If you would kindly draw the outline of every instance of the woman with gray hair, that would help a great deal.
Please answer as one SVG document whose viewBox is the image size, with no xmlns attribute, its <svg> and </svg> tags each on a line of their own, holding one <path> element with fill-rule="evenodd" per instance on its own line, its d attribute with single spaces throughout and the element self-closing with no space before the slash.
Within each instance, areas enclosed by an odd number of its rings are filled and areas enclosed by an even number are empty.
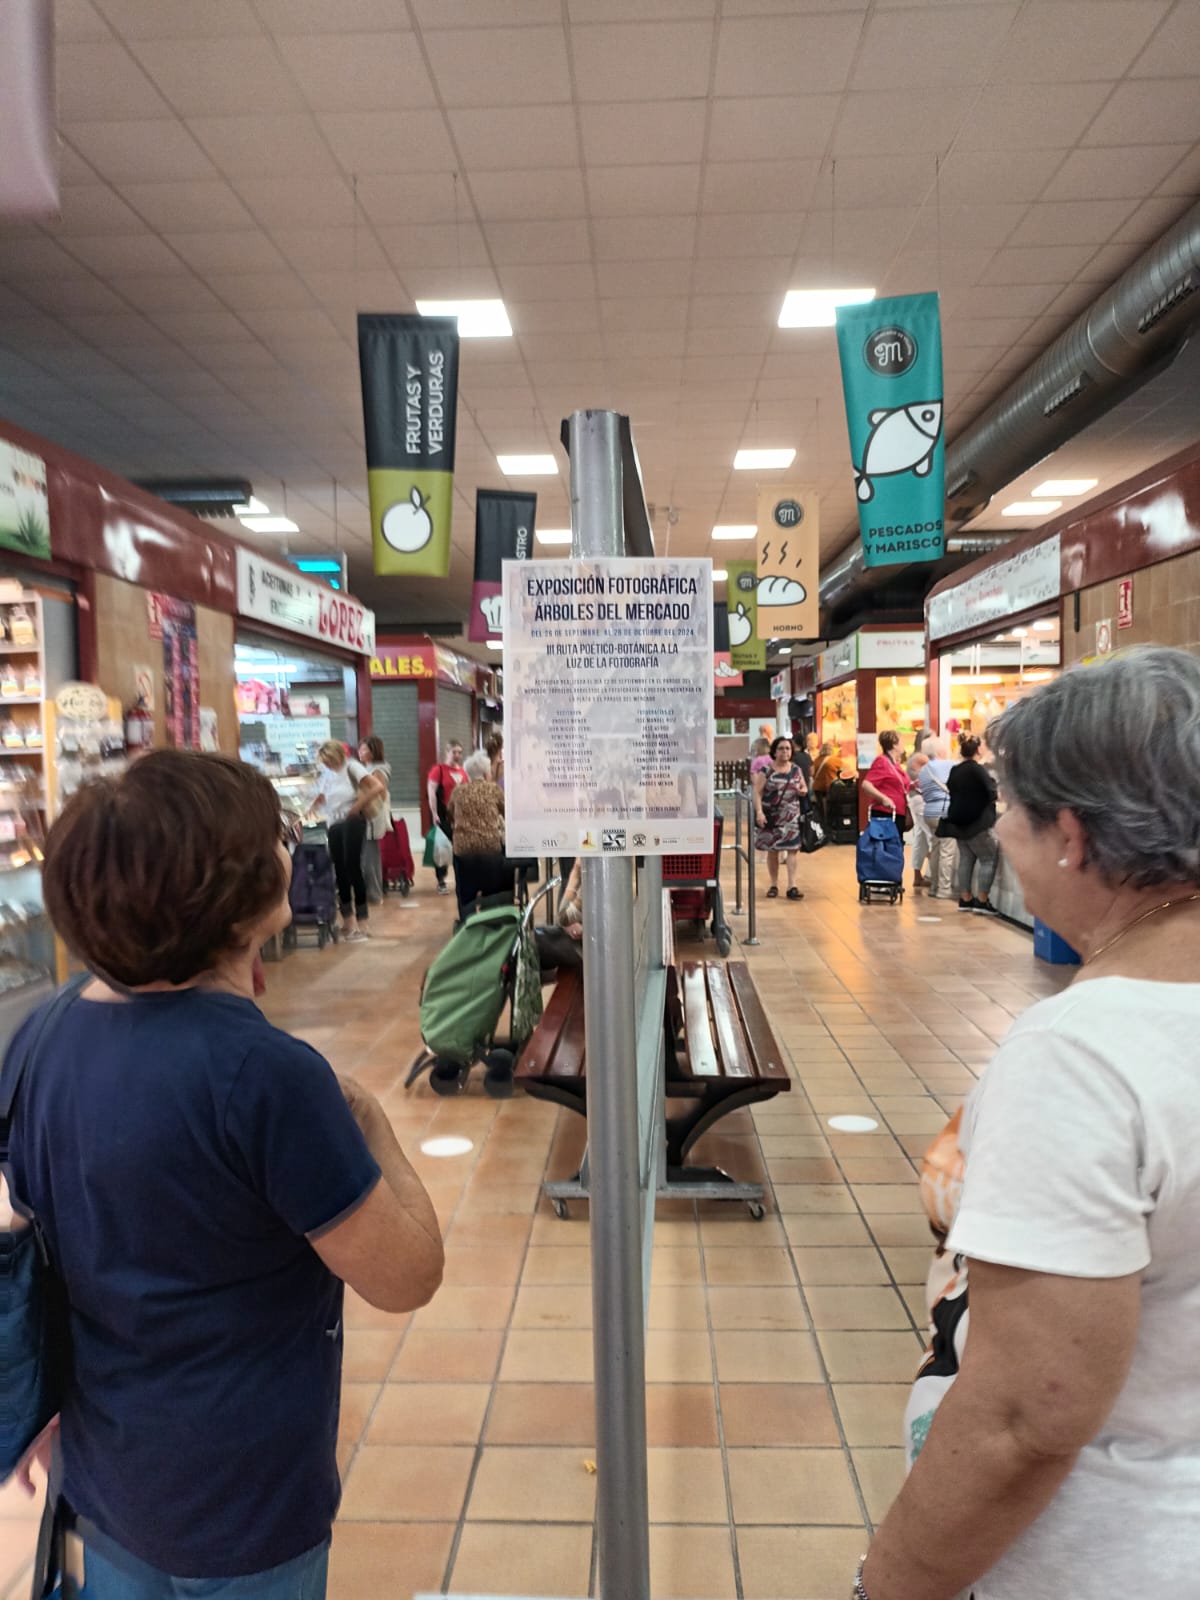
<svg viewBox="0 0 1200 1600">
<path fill-rule="evenodd" d="M 1196 1046 L 1200 1023 L 1200 660 L 1182 651 L 1150 646 L 1065 675 L 1011 707 L 988 731 L 1008 805 L 998 830 L 1030 910 L 1080 950 L 1083 965 L 1069 990 L 1036 1004 L 1011 1029 L 965 1109 L 959 1141 L 966 1167 L 947 1246 L 969 1281 L 969 1331 L 961 1281 L 934 1310 L 935 1342 L 921 1380 L 941 1401 L 908 1412 L 914 1467 L 861 1569 L 855 1593 L 873 1600 L 1051 1600 L 1110 1600 L 1153 1593 L 1195 1595 L 1200 1547 L 1200 1367 L 1194 1352 L 1200 1323 L 1200 1112 Z M 944 1314 L 952 1297 L 958 1307 L 952 1336 Z"/>
<path fill-rule="evenodd" d="M 504 851 L 505 835 L 505 793 L 492 776 L 492 760 L 484 750 L 477 750 L 463 763 L 468 781 L 458 786 L 451 794 L 447 809 L 452 828 L 456 888 L 460 918 L 480 895 L 488 896 L 512 887 L 512 879 L 506 875 Z"/>
</svg>

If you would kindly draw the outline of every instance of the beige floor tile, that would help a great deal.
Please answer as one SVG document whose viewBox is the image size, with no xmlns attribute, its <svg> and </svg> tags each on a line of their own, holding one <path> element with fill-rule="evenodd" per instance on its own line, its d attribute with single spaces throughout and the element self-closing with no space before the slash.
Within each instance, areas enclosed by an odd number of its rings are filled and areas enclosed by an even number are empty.
<svg viewBox="0 0 1200 1600">
<path fill-rule="evenodd" d="M 882 1330 L 911 1328 L 907 1308 L 897 1291 L 891 1288 L 838 1286 L 834 1287 L 812 1287 L 806 1291 L 814 1328 L 821 1329 Z"/>
<path fill-rule="evenodd" d="M 531 1247 L 526 1255 L 521 1277 L 522 1285 L 591 1285 L 591 1256 L 589 1248 L 568 1246 L 560 1248 Z"/>
<path fill-rule="evenodd" d="M 867 1215 L 865 1219 L 873 1237 L 879 1245 L 925 1246 L 932 1252 L 934 1243 L 926 1213 L 922 1212 L 875 1214 Z"/>
<path fill-rule="evenodd" d="M 490 1445 L 592 1446 L 595 1438 L 594 1390 L 591 1383 L 510 1383 L 496 1385 L 487 1419 L 486 1442 Z"/>
<path fill-rule="evenodd" d="M 648 1313 L 648 1326 L 653 1329 L 673 1329 L 703 1331 L 708 1328 L 706 1293 L 703 1285 L 665 1285 L 652 1283 Z"/>
<path fill-rule="evenodd" d="M 774 1190 L 777 1204 L 786 1226 L 790 1214 L 858 1215 L 855 1200 L 848 1186 L 841 1184 L 776 1184 Z"/>
<path fill-rule="evenodd" d="M 781 1448 L 775 1449 L 729 1449 L 728 1456 L 734 1519 L 739 1527 L 757 1524 L 857 1524 L 862 1516 L 850 1474 L 841 1451 Z"/>
<path fill-rule="evenodd" d="M 853 1186 L 854 1197 L 864 1213 L 870 1215 L 917 1212 L 923 1211 L 917 1176 L 913 1174 L 910 1180 L 897 1184 L 870 1184 Z"/>
<path fill-rule="evenodd" d="M 671 1285 L 690 1285 L 699 1284 L 704 1280 L 699 1246 L 692 1246 L 681 1248 L 661 1247 L 656 1244 L 652 1251 L 652 1287 Z"/>
<path fill-rule="evenodd" d="M 650 1330 L 646 1336 L 646 1378 L 651 1383 L 705 1383 L 712 1381 L 712 1359 L 708 1332 L 683 1330 Z"/>
<path fill-rule="evenodd" d="M 921 1345 L 913 1333 L 821 1331 L 817 1336 L 832 1382 L 905 1382 L 914 1378 L 921 1354 Z"/>
<path fill-rule="evenodd" d="M 840 1161 L 842 1172 L 846 1180 L 853 1185 L 918 1183 L 918 1175 L 909 1161 L 899 1156 L 875 1158 L 843 1156 Z"/>
<path fill-rule="evenodd" d="M 881 1285 L 889 1282 L 888 1270 L 877 1250 L 872 1247 L 797 1247 L 792 1250 L 802 1287 L 836 1284 L 870 1284 Z"/>
<path fill-rule="evenodd" d="M 738 1384 L 722 1383 L 719 1390 L 722 1420 L 727 1447 L 795 1446 L 837 1446 L 840 1442 L 833 1411 L 825 1387 L 819 1384 L 787 1383 L 758 1383 Z"/>
<path fill-rule="evenodd" d="M 343 1381 L 381 1381 L 386 1378 L 400 1347 L 401 1337 L 399 1333 L 383 1330 L 357 1330 L 348 1328 L 344 1333 Z"/>
<path fill-rule="evenodd" d="M 561 1220 L 552 1213 L 540 1211 L 535 1215 L 529 1241 L 530 1247 L 565 1248 L 588 1247 L 590 1239 L 590 1229 L 588 1221 L 586 1203 L 573 1207 L 568 1220 Z"/>
<path fill-rule="evenodd" d="M 896 1447 L 903 1443 L 904 1435 L 903 1419 L 911 1390 L 909 1384 L 854 1384 L 834 1384 L 835 1402 L 848 1443 L 852 1446 Z"/>
<path fill-rule="evenodd" d="M 735 1590 L 731 1535 L 729 1529 L 710 1526 L 658 1524 L 650 1528 L 650 1563 L 651 1591 L 655 1600 L 710 1600 L 714 1596 L 732 1596 Z"/>
<path fill-rule="evenodd" d="M 413 1524 L 341 1522 L 335 1527 L 331 1555 L 328 1600 L 363 1600 L 364 1596 L 386 1595 L 402 1600 L 416 1593 L 441 1591 L 455 1531 L 454 1523 Z"/>
<path fill-rule="evenodd" d="M 948 1119 L 946 1113 L 935 1105 L 931 1105 L 930 1110 L 894 1112 L 886 1114 L 886 1122 L 895 1134 L 926 1135 L 926 1145 L 932 1137 L 944 1127 Z"/>
<path fill-rule="evenodd" d="M 924 1285 L 927 1279 L 933 1252 L 930 1245 L 904 1247 L 882 1246 L 882 1254 L 897 1283 L 901 1285 Z"/>
<path fill-rule="evenodd" d="M 448 1242 L 446 1249 L 446 1265 L 443 1283 L 444 1287 L 459 1286 L 513 1286 L 520 1275 L 524 1253 L 524 1246 L 464 1246 Z"/>
<path fill-rule="evenodd" d="M 822 1376 L 812 1335 L 801 1332 L 746 1332 L 722 1330 L 714 1334 L 718 1376 L 721 1383 L 802 1383 L 819 1382 Z"/>
<path fill-rule="evenodd" d="M 884 1519 L 904 1480 L 905 1474 L 905 1453 L 903 1448 L 860 1448 L 852 1451 L 854 1466 L 871 1519 L 877 1527 Z"/>
<path fill-rule="evenodd" d="M 478 1382 L 490 1383 L 494 1379 L 503 1336 L 500 1330 L 458 1330 L 450 1337 L 446 1330 L 426 1330 L 413 1327 L 408 1334 L 390 1375 L 395 1381 Z"/>
<path fill-rule="evenodd" d="M 345 1290 L 343 1319 L 346 1329 L 372 1329 L 402 1332 L 408 1325 L 411 1319 L 411 1313 L 390 1313 L 373 1306 L 347 1286 Z"/>
<path fill-rule="evenodd" d="M 762 1248 L 749 1247 L 742 1249 L 706 1246 L 704 1252 L 705 1275 L 710 1286 L 739 1285 L 793 1285 L 796 1278 L 785 1242 L 777 1246 Z"/>
<path fill-rule="evenodd" d="M 666 1215 L 656 1218 L 654 1232 L 654 1241 L 657 1246 L 684 1248 L 697 1245 L 698 1239 L 698 1224 L 694 1217 L 684 1217 Z"/>
<path fill-rule="evenodd" d="M 592 1335 L 589 1330 L 553 1330 L 514 1329 L 508 1335 L 499 1375 L 502 1382 L 587 1382 L 593 1375 Z"/>
<path fill-rule="evenodd" d="M 443 1286 L 428 1305 L 416 1313 L 413 1320 L 414 1329 L 448 1331 L 502 1329 L 508 1325 L 513 1299 L 512 1290 L 507 1286 L 467 1287 Z"/>
<path fill-rule="evenodd" d="M 651 1522 L 727 1524 L 729 1518 L 722 1453 L 719 1449 L 681 1448 L 656 1448 L 647 1451 L 650 1513 Z"/>
<path fill-rule="evenodd" d="M 744 1207 L 721 1202 L 712 1204 L 712 1208 L 701 1217 L 700 1238 L 705 1251 L 711 1248 L 766 1248 L 783 1246 L 786 1242 L 780 1219 L 770 1211 L 760 1222 L 747 1218 Z M 767 1205 L 772 1204 L 768 1194 Z"/>
<path fill-rule="evenodd" d="M 451 1591 L 460 1594 L 484 1594 L 500 1588 L 526 1596 L 565 1596 L 586 1594 L 589 1586 L 593 1531 L 590 1524 L 551 1526 L 543 1524 L 468 1522 L 464 1527 L 451 1578 Z"/>
<path fill-rule="evenodd" d="M 861 1529 L 793 1527 L 783 1528 L 738 1528 L 738 1552 L 745 1600 L 844 1600 L 852 1584 L 856 1566 L 866 1547 L 865 1533 Z"/>
<path fill-rule="evenodd" d="M 465 1215 L 455 1220 L 446 1243 L 456 1249 L 460 1247 L 503 1247 L 524 1246 L 529 1240 L 533 1220 L 531 1198 L 527 1207 L 530 1215 L 516 1215 L 486 1211 Z"/>
<path fill-rule="evenodd" d="M 710 1286 L 707 1292 L 709 1310 L 713 1329 L 805 1330 L 809 1326 L 800 1297 L 794 1285 L 786 1287 L 737 1286 Z"/>
<path fill-rule="evenodd" d="M 788 1240 L 794 1245 L 807 1246 L 865 1246 L 871 1243 L 867 1227 L 858 1215 L 827 1215 L 807 1213 L 788 1215 L 783 1219 Z"/>
<path fill-rule="evenodd" d="M 346 1482 L 340 1514 L 342 1521 L 392 1521 L 425 1522 L 439 1519 L 456 1520 L 461 1513 L 474 1456 L 473 1449 L 435 1446 L 393 1446 L 363 1445 L 358 1452 Z"/>
<path fill-rule="evenodd" d="M 830 1156 L 812 1158 L 770 1157 L 767 1162 L 769 1176 L 773 1185 L 790 1184 L 829 1184 L 842 1182 L 842 1174 L 837 1164 Z"/>
<path fill-rule="evenodd" d="M 922 1286 L 903 1286 L 900 1291 L 911 1312 L 914 1322 L 924 1338 L 930 1319 L 926 1289 Z"/>
<path fill-rule="evenodd" d="M 339 1470 L 344 1473 L 354 1450 L 362 1438 L 368 1419 L 381 1391 L 381 1385 L 374 1383 L 342 1382 L 338 1438 L 338 1452 Z"/>
<path fill-rule="evenodd" d="M 712 1384 L 649 1383 L 646 1387 L 647 1433 L 649 1445 L 665 1447 L 715 1447 L 719 1445 L 716 1406 Z"/>
<path fill-rule="evenodd" d="M 491 1392 L 490 1386 L 482 1384 L 390 1383 L 384 1386 L 367 1431 L 367 1443 L 375 1445 L 473 1445 L 478 1441 Z"/>
<path fill-rule="evenodd" d="M 481 1453 L 467 1511 L 468 1521 L 516 1522 L 528 1517 L 535 1506 L 541 1522 L 589 1522 L 593 1515 L 596 1478 L 584 1465 L 588 1458 L 582 1448 L 517 1448 L 485 1446 Z"/>
<path fill-rule="evenodd" d="M 589 1285 L 522 1285 L 518 1293 L 511 1324 L 514 1329 L 590 1328 L 592 1321 L 592 1291 Z"/>
</svg>

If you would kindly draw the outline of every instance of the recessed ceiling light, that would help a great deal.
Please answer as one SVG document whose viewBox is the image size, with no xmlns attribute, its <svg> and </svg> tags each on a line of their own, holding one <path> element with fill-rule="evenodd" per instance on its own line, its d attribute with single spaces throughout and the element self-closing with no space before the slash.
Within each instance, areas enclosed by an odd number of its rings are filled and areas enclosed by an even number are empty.
<svg viewBox="0 0 1200 1600">
<path fill-rule="evenodd" d="M 1030 491 L 1037 498 L 1078 496 L 1096 487 L 1099 480 L 1094 478 L 1047 480 Z"/>
<path fill-rule="evenodd" d="M 1017 627 L 1012 630 L 1011 637 L 1018 640 L 1027 637 L 1029 630 L 1023 627 Z"/>
<path fill-rule="evenodd" d="M 441 1136 L 425 1139 L 419 1146 L 421 1153 L 428 1156 L 438 1158 L 448 1158 L 461 1156 L 467 1154 L 474 1148 L 473 1141 L 463 1136 Z"/>
<path fill-rule="evenodd" d="M 538 543 L 549 546 L 568 546 L 572 543 L 573 537 L 572 528 L 564 529 L 535 529 L 535 538 Z"/>
<path fill-rule="evenodd" d="M 792 652 L 792 647 L 779 647 L 776 652 L 780 656 L 790 656 Z"/>
<path fill-rule="evenodd" d="M 879 1125 L 877 1121 L 868 1116 L 842 1114 L 833 1116 L 827 1119 L 829 1126 L 839 1132 L 856 1133 L 867 1133 L 876 1130 Z"/>
<path fill-rule="evenodd" d="M 498 455 L 496 459 L 501 471 L 509 476 L 548 476 L 557 475 L 558 467 L 555 457 L 549 454 L 532 454 L 528 455 Z"/>
<path fill-rule="evenodd" d="M 727 569 L 714 568 L 712 575 L 713 583 L 724 582 L 727 578 Z"/>
<path fill-rule="evenodd" d="M 503 641 L 489 639 L 485 641 L 486 648 L 494 650 L 503 650 Z"/>
<path fill-rule="evenodd" d="M 735 453 L 734 466 L 735 470 L 765 470 L 789 467 L 797 454 L 794 448 L 780 448 L 778 449 L 740 449 Z"/>
<path fill-rule="evenodd" d="M 748 540 L 754 538 L 757 532 L 757 525 L 717 525 L 712 528 L 712 536 L 714 540 Z"/>
<path fill-rule="evenodd" d="M 861 304 L 874 300 L 876 292 L 874 288 L 853 288 L 806 290 L 791 290 L 786 293 L 778 319 L 778 326 L 782 328 L 835 326 L 835 311 L 838 306 Z"/>
<path fill-rule="evenodd" d="M 459 335 L 463 338 L 480 338 L 511 337 L 513 330 L 503 301 L 499 299 L 469 299 L 450 301 L 417 300 L 417 311 L 424 317 L 457 317 Z"/>
<path fill-rule="evenodd" d="M 269 506 L 253 495 L 248 501 L 234 506 L 232 510 L 234 515 L 240 518 L 249 515 L 267 515 L 270 511 Z"/>
<path fill-rule="evenodd" d="M 1057 631 L 1058 625 L 1056 619 L 1040 619 L 1033 622 L 1032 626 L 1035 630 L 1044 632 Z"/>
<path fill-rule="evenodd" d="M 282 534 L 299 532 L 298 524 L 290 519 L 282 516 L 252 516 L 241 518 L 242 524 L 250 531 L 262 534 Z"/>
<path fill-rule="evenodd" d="M 1058 500 L 1030 500 L 1028 501 L 1016 501 L 1003 508 L 1001 514 L 1005 516 L 1044 516 L 1060 508 L 1062 502 Z"/>
</svg>

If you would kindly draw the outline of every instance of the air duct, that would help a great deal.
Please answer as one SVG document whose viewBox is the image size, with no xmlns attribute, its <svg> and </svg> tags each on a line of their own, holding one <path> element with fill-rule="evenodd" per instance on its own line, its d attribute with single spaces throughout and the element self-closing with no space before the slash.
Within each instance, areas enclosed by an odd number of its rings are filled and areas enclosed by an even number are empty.
<svg viewBox="0 0 1200 1600">
<path fill-rule="evenodd" d="M 248 480 L 229 478 L 224 479 L 176 480 L 155 479 L 138 481 L 136 486 L 172 505 L 201 517 L 230 517 L 240 508 L 244 509 L 252 497 L 252 486 Z"/>
<path fill-rule="evenodd" d="M 1109 410 L 1175 359 L 1200 308 L 1193 294 L 1200 285 L 1200 206 L 1198 202 L 1062 333 L 946 450 L 946 522 L 962 524 L 979 513 L 995 493 Z M 868 591 L 895 574 L 896 568 L 866 569 L 857 543 L 823 573 L 820 590 L 822 605 L 833 612 L 846 612 Z"/>
</svg>

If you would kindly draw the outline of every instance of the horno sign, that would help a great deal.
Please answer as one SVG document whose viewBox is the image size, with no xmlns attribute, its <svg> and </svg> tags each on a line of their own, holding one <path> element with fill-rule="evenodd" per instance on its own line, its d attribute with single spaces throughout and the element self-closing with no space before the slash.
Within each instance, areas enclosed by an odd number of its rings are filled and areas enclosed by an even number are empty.
<svg viewBox="0 0 1200 1600">
<path fill-rule="evenodd" d="M 375 614 L 350 597 L 311 583 L 294 570 L 268 560 L 242 547 L 238 551 L 238 614 L 359 654 L 373 656 L 375 651 Z"/>
</svg>

